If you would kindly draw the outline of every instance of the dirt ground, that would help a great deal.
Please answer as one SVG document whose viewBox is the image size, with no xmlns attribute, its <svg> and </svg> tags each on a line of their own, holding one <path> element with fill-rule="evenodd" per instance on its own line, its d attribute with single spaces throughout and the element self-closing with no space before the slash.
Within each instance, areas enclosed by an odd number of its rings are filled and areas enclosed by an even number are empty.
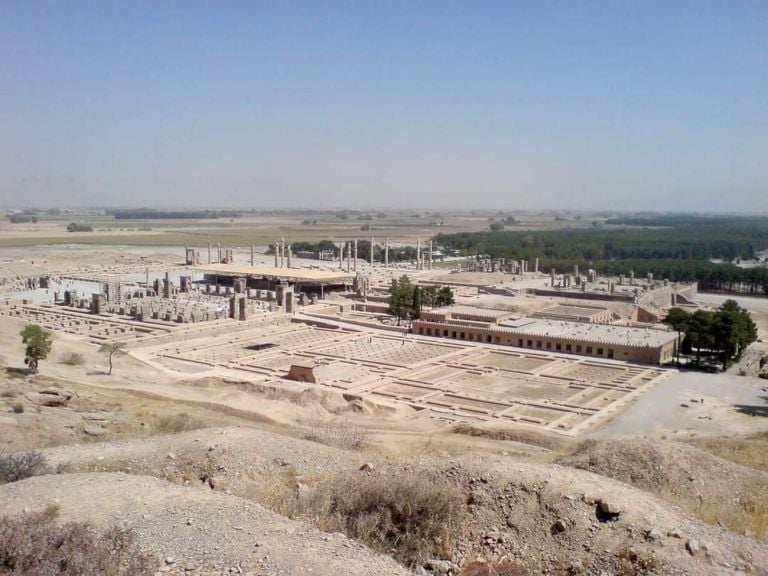
<svg viewBox="0 0 768 576">
<path fill-rule="evenodd" d="M 107 375 L 107 358 L 80 336 L 55 333 L 53 351 L 36 376 L 25 374 L 19 333 L 25 322 L 0 316 L 0 455 L 21 450 L 39 449 L 47 461 L 49 473 L 0 486 L 0 511 L 21 514 L 58 506 L 61 519 L 132 527 L 141 545 L 156 557 L 162 574 L 409 574 L 460 574 L 469 561 L 513 559 L 534 574 L 767 574 L 768 554 L 768 474 L 763 467 L 721 459 L 696 440 L 729 438 L 735 448 L 746 434 L 758 452 L 768 425 L 768 386 L 765 380 L 737 375 L 682 372 L 661 382 L 593 431 L 578 438 L 564 438 L 478 423 L 478 430 L 458 430 L 453 421 L 416 417 L 392 404 L 360 403 L 338 391 L 217 367 L 204 370 L 181 369 L 178 361 L 147 362 L 140 353 L 116 357 L 113 375 Z M 310 506 L 327 501 L 326 487 L 341 475 L 395 483 L 407 477 L 446 483 L 462 495 L 463 537 L 442 556 L 409 568 L 329 527 Z M 13 260 L 24 253 L 26 266 L 51 263 L 76 269 L 85 250 L 3 248 L 0 256 Z M 124 250 L 122 258 L 162 265 L 179 262 L 181 250 L 149 247 Z M 88 253 L 89 262 L 109 267 L 120 250 L 104 247 Z M 768 322 L 768 300 L 748 303 L 764 337 Z M 522 313 L 559 302 L 521 297 L 510 306 Z M 462 296 L 477 305 L 499 306 L 495 296 L 470 294 Z M 424 230 L 415 225 L 401 229 L 404 238 Z M 82 356 L 80 364 L 62 362 L 72 352 Z M 271 234 L 292 223 L 273 220 Z M 703 296 L 703 301 L 718 306 L 718 297 Z M 41 232 L 63 235 L 52 225 Z M 244 239 L 237 230 L 228 239 Z"/>
</svg>

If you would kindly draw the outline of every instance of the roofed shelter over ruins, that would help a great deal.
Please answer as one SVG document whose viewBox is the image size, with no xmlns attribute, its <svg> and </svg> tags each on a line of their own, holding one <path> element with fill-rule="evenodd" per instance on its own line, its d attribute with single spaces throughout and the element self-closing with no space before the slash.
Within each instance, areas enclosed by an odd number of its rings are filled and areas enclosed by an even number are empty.
<svg viewBox="0 0 768 576">
<path fill-rule="evenodd" d="M 204 281 L 209 284 L 233 285 L 236 279 L 245 279 L 248 287 L 252 288 L 272 290 L 279 284 L 289 284 L 309 293 L 314 292 L 321 294 L 326 290 L 342 290 L 353 283 L 354 274 L 333 270 L 333 271 L 308 268 L 294 268 L 217 263 L 194 267 L 204 273 Z"/>
</svg>

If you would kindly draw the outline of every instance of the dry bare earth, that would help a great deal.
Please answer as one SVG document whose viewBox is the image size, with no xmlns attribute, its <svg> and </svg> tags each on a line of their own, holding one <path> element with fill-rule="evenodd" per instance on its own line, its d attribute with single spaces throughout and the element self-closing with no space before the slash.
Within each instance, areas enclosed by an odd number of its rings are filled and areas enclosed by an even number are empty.
<svg viewBox="0 0 768 576">
<path fill-rule="evenodd" d="M 287 479 L 298 484 L 296 498 L 310 497 L 313 487 L 340 471 L 396 479 L 413 475 L 447 481 L 467 495 L 465 535 L 449 559 L 455 566 L 475 558 L 493 559 L 508 556 L 522 560 L 534 573 L 573 574 L 714 574 L 760 573 L 761 567 L 768 566 L 768 548 L 755 540 L 701 522 L 673 505 L 623 482 L 568 467 L 526 462 L 503 456 L 375 460 L 372 473 L 357 470 L 365 455 L 254 429 L 227 428 L 202 430 L 144 440 L 54 448 L 44 452 L 53 463 L 69 463 L 75 470 L 125 470 L 143 475 L 136 477 L 108 472 L 42 477 L 0 487 L 0 507 L 15 511 L 43 507 L 57 497 L 65 519 L 84 519 L 102 522 L 130 522 L 145 543 L 160 554 L 187 560 L 233 565 L 269 555 L 268 570 L 304 574 L 304 566 L 314 566 L 314 573 L 361 574 L 396 574 L 398 569 L 357 547 L 345 548 L 340 537 L 323 534 L 270 513 L 236 496 L 240 494 L 275 505 L 268 487 Z M 604 501 L 622 510 L 614 521 L 599 520 L 596 501 Z M 190 487 L 174 486 L 144 474 L 190 483 Z M 327 563 L 324 558 L 342 553 L 343 565 Z M 689 541 L 697 541 L 700 548 L 693 555 L 685 548 Z M 254 552 L 254 541 L 264 545 Z"/>
<path fill-rule="evenodd" d="M 693 446 L 673 441 L 645 440 L 617 440 L 602 442 L 586 441 L 576 453 L 561 459 L 562 463 L 623 481 L 678 505 L 710 522 L 722 522 L 730 528 L 768 540 L 768 473 L 725 460 Z"/>
<path fill-rule="evenodd" d="M 339 534 L 325 534 L 305 524 L 289 520 L 254 503 L 235 496 L 171 484 L 158 478 L 117 473 L 79 473 L 41 476 L 2 486 L 0 490 L 0 508 L 11 514 L 41 510 L 51 503 L 59 504 L 61 521 L 88 521 L 100 526 L 116 524 L 133 528 L 142 547 L 154 551 L 173 572 L 219 573 L 244 571 L 262 575 L 292 574 L 312 574 L 334 576 L 341 574 L 379 575 L 408 573 L 391 559 L 376 555 L 363 546 Z"/>
</svg>

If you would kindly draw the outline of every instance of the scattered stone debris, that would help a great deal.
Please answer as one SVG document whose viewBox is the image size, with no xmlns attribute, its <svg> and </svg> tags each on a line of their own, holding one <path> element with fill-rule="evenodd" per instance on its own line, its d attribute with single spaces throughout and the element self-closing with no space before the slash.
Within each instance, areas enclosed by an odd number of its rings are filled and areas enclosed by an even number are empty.
<svg viewBox="0 0 768 576">
<path fill-rule="evenodd" d="M 622 510 L 617 503 L 611 500 L 602 499 L 597 502 L 597 517 L 601 522 L 612 521 L 618 519 L 622 512 Z"/>
<path fill-rule="evenodd" d="M 31 393 L 26 395 L 27 399 L 36 404 L 48 407 L 55 407 L 66 406 L 74 395 L 74 393 L 68 390 L 53 388 L 45 388 L 36 393 Z"/>
<path fill-rule="evenodd" d="M 93 424 L 89 424 L 91 425 L 87 425 L 83 428 L 83 432 L 87 435 L 95 437 L 99 437 L 105 435 L 107 432 L 106 428 L 99 425 Z"/>
<path fill-rule="evenodd" d="M 691 555 L 694 556 L 700 551 L 701 547 L 699 541 L 695 539 L 689 539 L 686 543 L 686 548 Z"/>
</svg>

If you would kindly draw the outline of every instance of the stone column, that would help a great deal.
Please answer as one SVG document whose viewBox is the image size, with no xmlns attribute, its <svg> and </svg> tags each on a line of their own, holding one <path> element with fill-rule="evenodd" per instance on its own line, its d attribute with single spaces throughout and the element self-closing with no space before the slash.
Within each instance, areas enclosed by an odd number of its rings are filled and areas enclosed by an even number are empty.
<svg viewBox="0 0 768 576">
<path fill-rule="evenodd" d="M 279 267 L 279 252 L 280 248 L 279 246 L 279 242 L 275 242 L 274 247 L 274 267 L 277 268 Z"/>
<path fill-rule="evenodd" d="M 579 268 L 577 264 L 575 265 L 574 266 L 574 276 L 579 276 Z"/>
<path fill-rule="evenodd" d="M 344 244 L 340 242 L 339 245 L 339 269 L 343 271 L 344 251 Z"/>
<path fill-rule="evenodd" d="M 358 255 L 358 241 L 356 238 L 354 241 L 354 271 L 357 271 Z"/>
<path fill-rule="evenodd" d="M 285 265 L 285 240 L 283 236 L 281 239 L 281 249 L 280 266 L 282 269 Z"/>
<path fill-rule="evenodd" d="M 288 268 L 292 268 L 292 249 L 290 243 L 287 248 L 287 266 Z"/>
<path fill-rule="evenodd" d="M 539 270 L 539 258 L 535 258 L 534 265 L 534 272 L 538 274 Z"/>
<path fill-rule="evenodd" d="M 370 263 L 372 267 L 373 266 L 374 260 L 374 238 L 372 235 L 370 239 L 369 260 Z"/>
<path fill-rule="evenodd" d="M 254 266 L 255 262 L 254 257 L 254 245 L 251 245 L 250 248 L 251 262 L 251 266 Z"/>
<path fill-rule="evenodd" d="M 238 320 L 243 321 L 247 320 L 247 300 L 246 296 L 241 296 L 239 299 L 238 312 L 239 310 Z"/>
<path fill-rule="evenodd" d="M 417 243 L 416 262 L 416 266 L 417 270 L 422 268 L 421 267 L 421 242 L 420 238 L 417 238 Z"/>
<path fill-rule="evenodd" d="M 388 268 L 389 260 L 389 243 L 388 238 L 385 238 L 385 247 L 384 262 L 384 266 Z"/>
<path fill-rule="evenodd" d="M 432 270 L 433 264 L 433 242 L 430 238 L 428 246 L 428 269 Z"/>
<path fill-rule="evenodd" d="M 212 243 L 208 242 L 208 264 L 211 264 L 211 244 Z"/>
<path fill-rule="evenodd" d="M 351 267 L 351 260 L 352 246 L 351 242 L 347 242 L 346 245 L 347 250 L 346 251 L 347 255 L 346 256 L 346 271 L 350 273 Z"/>
</svg>

